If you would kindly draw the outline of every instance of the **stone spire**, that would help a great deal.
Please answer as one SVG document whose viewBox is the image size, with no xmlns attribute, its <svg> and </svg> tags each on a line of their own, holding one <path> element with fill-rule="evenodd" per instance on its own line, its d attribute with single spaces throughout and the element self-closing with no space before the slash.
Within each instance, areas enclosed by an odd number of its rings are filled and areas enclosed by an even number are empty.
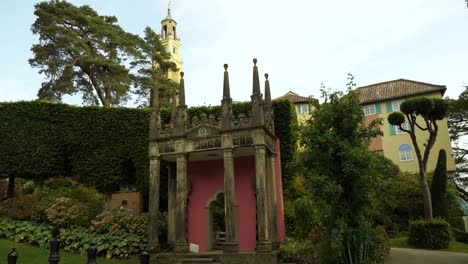
<svg viewBox="0 0 468 264">
<path fill-rule="evenodd" d="M 184 135 L 185 131 L 185 125 L 187 118 L 187 107 L 185 103 L 185 87 L 184 76 L 184 72 L 180 72 L 181 79 L 180 82 L 179 94 L 179 98 L 175 123 L 175 134 L 181 136 L 179 135 Z"/>
<path fill-rule="evenodd" d="M 180 72 L 181 79 L 180 80 L 179 98 L 179 106 L 181 106 L 186 107 L 185 102 L 185 91 L 184 76 L 184 72 Z"/>
<path fill-rule="evenodd" d="M 270 86 L 268 78 L 269 77 L 268 73 L 265 73 L 265 105 L 271 105 L 271 95 Z"/>
<path fill-rule="evenodd" d="M 224 73 L 223 94 L 223 98 L 221 101 L 222 116 L 221 117 L 221 129 L 224 130 L 229 130 L 231 127 L 231 120 L 233 115 L 232 112 L 232 99 L 230 96 L 229 76 L 228 73 L 227 68 L 228 70 L 228 65 L 224 63 L 224 69 L 225 69 Z"/>
<path fill-rule="evenodd" d="M 269 77 L 268 73 L 265 73 L 265 96 L 264 109 L 265 121 L 265 125 L 269 131 L 271 131 L 274 135 L 274 112 L 271 97 L 270 84 L 268 78 Z"/>
<path fill-rule="evenodd" d="M 168 12 L 166 17 L 165 20 L 173 20 L 172 16 L 171 15 L 171 2 L 173 1 L 169 0 L 168 5 Z"/>
<path fill-rule="evenodd" d="M 252 125 L 255 126 L 263 126 L 265 123 L 262 95 L 260 91 L 260 83 L 259 79 L 258 68 L 256 64 L 257 62 L 257 58 L 252 61 L 254 62 L 253 73 L 253 92 L 251 96 L 252 114 Z"/>
<path fill-rule="evenodd" d="M 253 73 L 253 92 L 252 96 L 259 96 L 261 100 L 261 96 L 262 97 L 260 90 L 260 84 L 259 77 L 258 68 L 256 64 L 257 64 L 257 60 L 255 57 L 253 60 L 254 64 Z"/>
<path fill-rule="evenodd" d="M 225 68 L 224 76 L 223 93 L 223 100 L 227 99 L 231 99 L 230 94 L 229 76 L 228 73 L 227 68 L 228 70 L 228 64 L 224 64 L 224 70 Z"/>
</svg>

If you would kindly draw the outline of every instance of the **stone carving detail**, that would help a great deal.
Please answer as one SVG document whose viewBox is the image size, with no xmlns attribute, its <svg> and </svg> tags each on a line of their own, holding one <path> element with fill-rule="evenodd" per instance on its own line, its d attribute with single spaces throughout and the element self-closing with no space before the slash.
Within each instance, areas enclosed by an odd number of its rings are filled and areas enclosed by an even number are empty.
<svg viewBox="0 0 468 264">
<path fill-rule="evenodd" d="M 219 138 L 211 138 L 209 139 L 197 141 L 195 143 L 195 150 L 209 149 L 220 148 L 221 146 L 221 139 Z"/>
<path fill-rule="evenodd" d="M 172 153 L 175 152 L 175 144 L 171 142 L 167 143 L 164 143 L 159 145 L 159 152 L 162 154 L 168 153 Z"/>
<path fill-rule="evenodd" d="M 253 143 L 253 139 L 251 135 L 249 134 L 244 134 L 246 135 L 242 135 L 234 136 L 233 139 L 233 145 L 237 147 L 240 146 L 251 146 Z"/>
</svg>

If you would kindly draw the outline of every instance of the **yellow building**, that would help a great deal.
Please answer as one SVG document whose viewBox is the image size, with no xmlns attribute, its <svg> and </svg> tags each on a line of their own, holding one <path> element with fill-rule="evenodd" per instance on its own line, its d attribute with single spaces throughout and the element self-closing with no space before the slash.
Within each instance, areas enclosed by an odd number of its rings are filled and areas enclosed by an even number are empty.
<svg viewBox="0 0 468 264">
<path fill-rule="evenodd" d="M 182 46 L 177 34 L 177 22 L 172 18 L 170 6 L 169 5 L 167 17 L 161 21 L 161 35 L 160 33 L 161 40 L 161 44 L 166 47 L 166 52 L 172 55 L 170 60 L 176 64 L 178 69 L 177 71 L 169 71 L 168 75 L 168 79 L 172 80 L 177 83 L 181 82 L 180 81 L 180 73 L 183 69 L 183 64 L 181 56 L 181 48 Z"/>
<path fill-rule="evenodd" d="M 301 96 L 296 93 L 289 91 L 288 93 L 284 94 L 284 95 L 274 99 L 275 100 L 285 99 L 288 100 L 294 104 L 296 109 L 297 118 L 299 123 L 303 123 L 311 117 L 311 113 L 312 107 L 311 102 L 317 99 L 310 97 L 312 96 L 307 97 Z"/>
<path fill-rule="evenodd" d="M 359 93 L 359 98 L 365 114 L 365 120 L 366 124 L 377 118 L 383 118 L 383 123 L 382 130 L 384 135 L 375 139 L 371 142 L 370 148 L 375 151 L 380 152 L 399 166 L 402 171 L 411 172 L 415 172 L 419 171 L 417 158 L 409 134 L 388 123 L 387 116 L 394 111 L 398 111 L 401 103 L 407 99 L 424 96 L 429 97 L 442 98 L 446 90 L 446 86 L 401 79 L 396 80 L 379 83 L 361 87 L 356 89 Z M 427 172 L 434 171 L 437 161 L 439 149 L 445 149 L 447 153 L 447 172 L 455 172 L 455 162 L 453 158 L 451 143 L 448 131 L 447 120 L 444 119 L 437 122 L 439 129 L 436 141 L 431 151 L 427 166 Z M 422 153 L 424 149 L 423 144 L 427 141 L 428 132 L 417 129 L 416 136 Z M 422 118 L 417 122 L 421 124 Z"/>
</svg>

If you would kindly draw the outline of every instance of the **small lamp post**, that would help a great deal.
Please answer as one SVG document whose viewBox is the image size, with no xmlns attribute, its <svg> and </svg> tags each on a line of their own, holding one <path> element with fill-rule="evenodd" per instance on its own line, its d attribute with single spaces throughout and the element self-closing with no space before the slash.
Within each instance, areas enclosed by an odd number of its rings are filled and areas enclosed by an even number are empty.
<svg viewBox="0 0 468 264">
<path fill-rule="evenodd" d="M 149 264 L 150 262 L 150 253 L 145 249 L 143 249 L 140 254 L 140 264 Z"/>
<path fill-rule="evenodd" d="M 17 253 L 15 248 L 12 248 L 11 252 L 8 255 L 8 264 L 16 264 L 18 259 L 18 253 Z"/>
</svg>

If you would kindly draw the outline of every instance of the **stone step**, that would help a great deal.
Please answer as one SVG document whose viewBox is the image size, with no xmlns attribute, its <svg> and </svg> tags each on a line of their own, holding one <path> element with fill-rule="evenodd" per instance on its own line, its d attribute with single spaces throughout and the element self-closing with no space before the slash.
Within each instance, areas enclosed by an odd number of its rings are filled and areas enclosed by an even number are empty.
<svg viewBox="0 0 468 264">
<path fill-rule="evenodd" d="M 198 257 L 194 258 L 190 258 L 182 259 L 182 264 L 191 264 L 208 263 L 213 264 L 215 263 L 213 258 L 205 257 Z"/>
</svg>

